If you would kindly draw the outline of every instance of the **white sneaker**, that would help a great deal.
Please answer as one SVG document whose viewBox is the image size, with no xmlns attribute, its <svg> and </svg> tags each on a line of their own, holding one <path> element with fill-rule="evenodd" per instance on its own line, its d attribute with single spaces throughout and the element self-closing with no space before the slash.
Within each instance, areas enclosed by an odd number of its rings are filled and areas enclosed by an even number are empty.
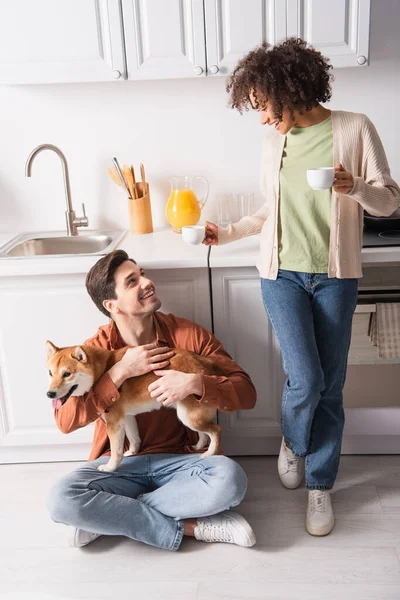
<svg viewBox="0 0 400 600">
<path fill-rule="evenodd" d="M 306 528 L 309 534 L 316 536 L 323 536 L 329 534 L 332 530 L 334 526 L 334 516 L 332 508 L 331 499 L 329 491 L 323 490 L 309 490 L 306 524 Z"/>
<path fill-rule="evenodd" d="M 255 534 L 247 521 L 240 515 L 231 511 L 227 511 L 213 516 L 197 519 L 197 525 L 194 530 L 195 539 L 206 542 L 221 542 L 230 543 L 245 547 L 252 547 L 256 542 Z"/>
<path fill-rule="evenodd" d="M 87 545 L 97 539 L 102 534 L 91 533 L 86 531 L 82 529 L 76 528 L 71 526 L 69 534 L 69 547 L 82 547 Z"/>
<path fill-rule="evenodd" d="M 292 451 L 287 446 L 283 437 L 280 452 L 278 459 L 278 473 L 282 483 L 286 488 L 293 489 L 297 488 L 303 480 L 305 467 L 304 466 L 304 458 L 300 458 L 294 455 Z"/>
</svg>

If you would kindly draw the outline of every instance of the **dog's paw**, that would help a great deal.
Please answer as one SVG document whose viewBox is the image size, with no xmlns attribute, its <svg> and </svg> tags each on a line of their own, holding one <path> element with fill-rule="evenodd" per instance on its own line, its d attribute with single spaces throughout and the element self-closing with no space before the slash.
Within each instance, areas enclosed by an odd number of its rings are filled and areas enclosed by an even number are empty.
<svg viewBox="0 0 400 600">
<path fill-rule="evenodd" d="M 131 445 L 127 451 L 123 454 L 123 456 L 128 457 L 138 453 L 140 449 L 141 441 L 140 439 L 138 442 L 133 445 Z"/>
<path fill-rule="evenodd" d="M 111 463 L 107 463 L 105 464 L 97 466 L 99 471 L 108 472 L 113 472 L 117 469 L 116 468 L 109 464 Z"/>
</svg>

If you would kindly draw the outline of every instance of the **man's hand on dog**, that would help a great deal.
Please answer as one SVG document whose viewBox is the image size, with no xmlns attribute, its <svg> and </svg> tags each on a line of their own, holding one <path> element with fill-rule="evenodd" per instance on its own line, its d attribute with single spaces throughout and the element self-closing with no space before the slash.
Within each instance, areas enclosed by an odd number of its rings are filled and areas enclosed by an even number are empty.
<svg viewBox="0 0 400 600">
<path fill-rule="evenodd" d="M 159 347 L 155 342 L 153 343 L 131 348 L 128 349 L 121 360 L 110 369 L 109 374 L 117 388 L 127 379 L 148 373 L 157 369 L 161 369 L 168 366 L 174 353 L 169 347 Z"/>
<path fill-rule="evenodd" d="M 149 385 L 148 389 L 150 396 L 160 402 L 165 406 L 169 406 L 175 402 L 182 400 L 191 394 L 202 396 L 203 392 L 203 387 L 202 376 L 198 374 L 189 374 L 174 370 L 154 370 L 155 375 L 159 376 L 158 380 Z"/>
</svg>

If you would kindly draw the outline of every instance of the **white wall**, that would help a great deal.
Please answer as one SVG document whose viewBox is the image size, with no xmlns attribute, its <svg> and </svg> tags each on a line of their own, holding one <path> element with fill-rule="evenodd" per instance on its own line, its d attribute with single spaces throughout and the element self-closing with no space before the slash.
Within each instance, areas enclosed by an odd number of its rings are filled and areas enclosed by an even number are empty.
<svg viewBox="0 0 400 600">
<path fill-rule="evenodd" d="M 205 79 L 138 82 L 0 87 L 0 231 L 16 231 L 47 229 L 63 229 L 65 204 L 61 167 L 58 157 L 48 152 L 37 156 L 31 180 L 24 177 L 25 160 L 31 150 L 40 143 L 52 143 L 60 147 L 68 159 L 74 209 L 80 214 L 80 203 L 84 201 L 92 227 L 128 227 L 127 203 L 123 192 L 109 180 L 106 171 L 114 154 L 124 163 L 145 164 L 151 188 L 155 226 L 165 224 L 164 209 L 169 190 L 168 176 L 179 173 L 205 175 L 210 181 L 210 200 L 204 217 L 215 218 L 215 195 L 222 191 L 255 191 L 259 202 L 259 152 L 263 131 L 254 112 L 241 116 L 227 108 L 224 78 Z M 333 99 L 329 107 L 366 113 L 376 125 L 384 144 L 394 177 L 400 182 L 400 167 L 398 105 L 400 98 L 400 3 L 396 0 L 372 0 L 371 65 L 366 68 L 336 70 Z"/>
</svg>

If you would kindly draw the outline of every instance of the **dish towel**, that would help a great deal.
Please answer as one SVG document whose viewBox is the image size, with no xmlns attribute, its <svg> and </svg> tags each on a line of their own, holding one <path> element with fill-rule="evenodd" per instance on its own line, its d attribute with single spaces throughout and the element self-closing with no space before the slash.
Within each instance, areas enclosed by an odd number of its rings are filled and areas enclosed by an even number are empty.
<svg viewBox="0 0 400 600">
<path fill-rule="evenodd" d="M 377 346 L 379 357 L 383 359 L 393 359 L 400 358 L 400 303 L 377 303 L 376 308 L 376 312 L 372 314 L 369 336 L 374 346 Z"/>
</svg>

